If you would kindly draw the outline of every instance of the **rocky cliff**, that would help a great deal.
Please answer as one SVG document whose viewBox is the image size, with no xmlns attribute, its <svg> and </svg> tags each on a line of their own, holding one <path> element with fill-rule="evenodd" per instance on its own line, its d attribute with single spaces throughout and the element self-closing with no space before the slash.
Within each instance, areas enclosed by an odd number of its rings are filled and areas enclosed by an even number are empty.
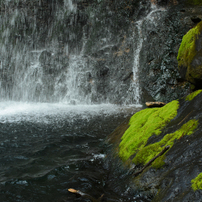
<svg viewBox="0 0 202 202">
<path fill-rule="evenodd" d="M 125 123 L 109 137 L 109 141 L 117 144 L 118 152 L 118 156 L 126 165 L 133 166 L 131 174 L 135 185 L 141 189 L 144 194 L 153 195 L 151 201 L 202 201 L 202 165 L 201 150 L 202 146 L 201 139 L 202 136 L 200 124 L 201 125 L 202 110 L 201 106 L 202 100 L 202 90 L 197 90 L 187 96 L 177 100 L 174 100 L 161 108 L 147 108 L 133 115 L 128 123 L 128 129 Z M 178 53 L 178 65 L 182 78 L 187 82 L 192 83 L 193 89 L 201 88 L 201 71 L 202 65 L 201 54 L 202 36 L 201 21 L 184 35 Z"/>
<path fill-rule="evenodd" d="M 201 8 L 197 2 L 169 0 L 135 0 L 120 1 L 96 0 L 87 1 L 83 0 L 73 1 L 69 0 L 43 0 L 37 1 L 21 0 L 11 1 L 1 0 L 1 33 L 1 45 L 0 56 L 1 64 L 0 73 L 1 99 L 50 102 L 63 101 L 74 103 L 98 103 L 107 102 L 121 104 L 132 104 L 155 100 L 168 102 L 189 93 L 190 85 L 179 73 L 177 62 L 177 54 L 183 35 L 198 22 L 201 20 Z"/>
</svg>

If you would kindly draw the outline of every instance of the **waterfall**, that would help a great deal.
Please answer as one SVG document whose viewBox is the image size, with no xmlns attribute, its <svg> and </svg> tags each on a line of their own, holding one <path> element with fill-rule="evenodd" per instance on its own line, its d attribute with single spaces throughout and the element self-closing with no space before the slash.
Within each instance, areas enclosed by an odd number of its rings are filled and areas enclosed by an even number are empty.
<svg viewBox="0 0 202 202">
<path fill-rule="evenodd" d="M 71 0 L 65 0 L 62 9 L 56 1 L 55 5 L 51 2 L 43 5 L 44 1 L 26 3 L 19 0 L 14 3 L 5 1 L 1 4 L 5 6 L 4 10 L 1 9 L 2 14 L 0 19 L 2 40 L 0 42 L 1 46 L 0 51 L 1 68 L 0 69 L 0 100 L 30 101 L 43 102 L 57 102 L 62 100 L 66 96 L 67 87 L 65 83 L 68 77 L 67 73 L 69 60 L 68 55 L 68 44 L 63 48 L 60 43 L 60 38 L 57 34 L 61 35 L 61 29 L 58 33 L 58 27 L 63 23 L 62 21 L 68 18 L 72 19 L 75 15 L 76 11 L 76 7 Z M 39 28 L 39 24 L 45 26 Z M 53 22 L 48 22 L 52 19 Z M 57 50 L 61 49 L 60 52 Z"/>
<path fill-rule="evenodd" d="M 29 1 L 27 2 L 20 0 L 14 2 L 3 0 L 1 6 L 1 15 L 0 19 L 1 29 L 0 33 L 1 37 L 0 44 L 0 101 L 6 100 L 40 102 L 63 102 L 73 104 L 111 103 L 122 104 L 140 104 L 140 91 L 138 74 L 140 55 L 144 38 L 142 31 L 143 22 L 150 20 L 155 23 L 152 19 L 153 14 L 160 9 L 155 8 L 144 18 L 136 22 L 132 36 L 129 34 L 128 38 L 120 34 L 123 27 L 117 24 L 119 31 L 114 31 L 113 13 L 109 10 L 99 12 L 88 4 L 86 9 L 84 3 L 78 5 L 71 0 L 66 0 L 62 1 L 56 0 L 50 2 L 46 1 Z M 134 43 L 133 52 L 133 59 L 131 60 L 132 51 L 127 47 Z M 111 15 L 110 19 L 106 18 L 105 15 Z M 99 1 L 100 6 L 103 2 Z"/>
<path fill-rule="evenodd" d="M 0 73 L 0 100 L 30 101 L 41 102 L 56 102 L 79 103 L 91 104 L 91 94 L 85 92 L 92 80 L 86 81 L 86 75 L 90 71 L 83 55 L 85 45 L 87 40 L 84 27 L 81 28 L 83 32 L 81 42 L 78 42 L 76 38 L 76 33 L 71 31 L 70 28 L 74 30 L 75 22 L 78 18 L 77 7 L 71 0 L 65 0 L 63 5 L 61 7 L 59 2 L 48 4 L 51 14 L 41 14 L 40 11 L 43 1 L 39 1 L 39 5 L 34 5 L 34 13 L 27 14 L 26 9 L 26 3 L 22 9 L 17 9 L 13 4 L 13 8 L 6 8 L 6 10 L 1 17 L 2 31 L 3 29 L 0 53 L 1 66 Z M 43 22 L 43 18 L 48 18 L 52 19 L 52 22 Z M 37 27 L 42 24 L 46 27 Z M 80 52 L 78 47 L 82 47 Z M 68 43 L 72 43 L 71 47 Z M 21 31 L 22 29 L 22 33 L 17 33 Z"/>
</svg>

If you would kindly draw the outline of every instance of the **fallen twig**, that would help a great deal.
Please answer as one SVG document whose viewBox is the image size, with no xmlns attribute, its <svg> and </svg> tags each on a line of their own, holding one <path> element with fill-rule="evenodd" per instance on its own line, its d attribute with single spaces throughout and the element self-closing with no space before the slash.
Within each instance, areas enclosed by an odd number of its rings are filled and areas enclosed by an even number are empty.
<svg viewBox="0 0 202 202">
<path fill-rule="evenodd" d="M 183 120 L 179 123 L 177 124 L 180 125 L 193 111 L 193 109 Z"/>
<path fill-rule="evenodd" d="M 81 192 L 81 191 L 70 188 L 67 190 L 72 193 L 77 194 L 85 198 L 88 198 L 89 199 L 93 202 L 101 202 L 102 199 L 104 195 L 105 194 L 101 195 L 101 197 L 97 198 L 99 199 L 96 199 L 88 194 Z"/>
<path fill-rule="evenodd" d="M 156 159 L 165 153 L 170 147 L 170 145 L 169 145 L 165 147 L 164 148 L 158 155 L 157 155 L 153 158 L 139 171 L 138 171 L 132 175 L 136 176 L 143 172 L 143 170 L 147 167 Z"/>
</svg>

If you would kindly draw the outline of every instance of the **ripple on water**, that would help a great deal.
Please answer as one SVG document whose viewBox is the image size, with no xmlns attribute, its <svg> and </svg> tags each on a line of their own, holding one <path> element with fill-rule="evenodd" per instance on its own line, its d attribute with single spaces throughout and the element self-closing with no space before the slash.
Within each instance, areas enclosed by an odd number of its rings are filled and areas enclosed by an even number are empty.
<svg viewBox="0 0 202 202">
<path fill-rule="evenodd" d="M 74 188 L 90 194 L 97 198 L 104 193 L 106 201 L 117 201 L 122 200 L 133 201 L 134 194 L 129 193 L 120 194 L 128 185 L 129 181 L 126 174 L 121 174 L 121 167 L 109 158 L 107 151 L 110 147 L 104 141 L 106 136 L 112 132 L 117 126 L 138 109 L 134 107 L 122 107 L 108 104 L 104 105 L 94 105 L 90 106 L 84 105 L 72 106 L 64 104 L 34 103 L 22 103 L 11 102 L 7 103 L 0 103 L 0 197 L 2 201 L 34 201 L 38 202 L 43 201 L 84 201 L 84 199 L 75 198 L 75 195 L 68 193 L 68 188 Z"/>
</svg>

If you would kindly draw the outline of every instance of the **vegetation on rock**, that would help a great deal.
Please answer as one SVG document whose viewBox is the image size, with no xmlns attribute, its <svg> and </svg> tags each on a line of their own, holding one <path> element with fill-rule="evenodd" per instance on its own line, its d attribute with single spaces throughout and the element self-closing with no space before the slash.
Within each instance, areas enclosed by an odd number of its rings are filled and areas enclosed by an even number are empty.
<svg viewBox="0 0 202 202">
<path fill-rule="evenodd" d="M 162 132 L 161 131 L 170 121 L 172 119 L 177 115 L 177 110 L 179 106 L 179 102 L 175 100 L 162 107 L 163 108 L 153 108 L 145 109 L 139 112 L 132 116 L 129 123 L 130 127 L 127 129 L 122 137 L 122 140 L 119 146 L 119 154 L 120 158 L 124 161 L 128 160 L 130 156 L 142 150 L 147 143 L 148 139 L 153 135 L 158 135 Z"/>
<path fill-rule="evenodd" d="M 178 62 L 178 66 L 184 66 L 188 67 L 192 61 L 196 53 L 195 44 L 195 42 L 202 30 L 202 22 L 199 22 L 197 26 L 191 29 L 184 35 L 179 49 L 177 58 Z"/>
<path fill-rule="evenodd" d="M 153 144 L 151 144 L 143 148 L 138 152 L 133 160 L 134 163 L 136 164 L 140 164 L 140 163 L 145 165 L 147 163 L 153 158 L 160 152 L 162 151 L 164 147 L 170 145 L 170 149 L 174 144 L 174 140 L 179 139 L 186 135 L 191 135 L 197 127 L 198 123 L 198 121 L 196 120 L 191 120 L 186 123 L 178 130 L 173 133 L 165 135 L 160 141 Z M 165 154 L 164 154 L 153 162 L 152 166 L 156 168 L 159 168 L 164 165 L 164 160 L 166 152 Z"/>
<path fill-rule="evenodd" d="M 196 49 L 196 41 L 199 37 L 202 31 L 202 22 L 201 22 L 197 24 L 198 25 L 187 32 L 187 33 L 183 38 L 179 49 L 177 58 L 178 62 L 178 65 L 179 69 L 183 68 L 187 68 L 185 77 L 186 79 L 186 80 L 190 81 L 195 84 L 194 80 L 195 78 L 198 79 L 202 77 L 202 69 L 200 65 L 194 68 L 191 67 L 191 64 L 198 52 Z M 184 69 L 183 71 L 185 71 Z"/>
<path fill-rule="evenodd" d="M 202 173 L 200 173 L 196 178 L 191 181 L 193 190 L 195 191 L 201 189 L 202 189 Z"/>
<path fill-rule="evenodd" d="M 187 0 L 187 3 L 193 5 L 199 5 L 200 6 L 201 5 L 202 7 L 202 3 L 201 0 Z"/>
<path fill-rule="evenodd" d="M 190 101 L 196 97 L 196 96 L 202 92 L 202 90 L 199 90 L 195 91 L 187 96 L 185 99 L 186 101 Z"/>
</svg>

